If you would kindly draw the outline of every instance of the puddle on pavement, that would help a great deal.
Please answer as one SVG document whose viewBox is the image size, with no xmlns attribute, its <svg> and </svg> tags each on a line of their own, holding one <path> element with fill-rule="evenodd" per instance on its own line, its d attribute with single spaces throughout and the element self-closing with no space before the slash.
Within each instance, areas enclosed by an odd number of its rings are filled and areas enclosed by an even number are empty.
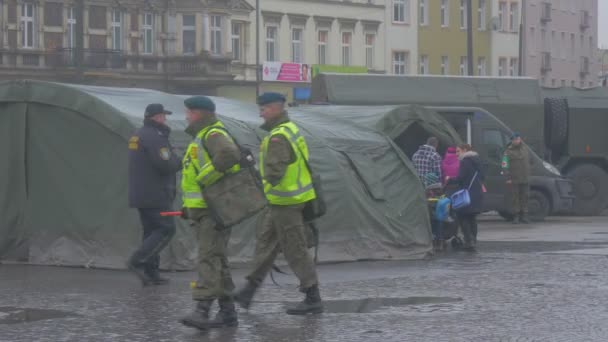
<svg viewBox="0 0 608 342">
<path fill-rule="evenodd" d="M 26 308 L 10 307 L 0 307 L 0 324 L 14 324 L 32 322 L 44 320 L 54 319 L 77 316 L 76 314 L 64 311 L 45 309 Z"/>
<path fill-rule="evenodd" d="M 408 297 L 406 298 L 368 298 L 352 300 L 324 300 L 324 312 L 329 313 L 371 313 L 383 308 L 428 305 L 435 305 L 462 302 L 463 298 L 445 297 Z"/>
</svg>

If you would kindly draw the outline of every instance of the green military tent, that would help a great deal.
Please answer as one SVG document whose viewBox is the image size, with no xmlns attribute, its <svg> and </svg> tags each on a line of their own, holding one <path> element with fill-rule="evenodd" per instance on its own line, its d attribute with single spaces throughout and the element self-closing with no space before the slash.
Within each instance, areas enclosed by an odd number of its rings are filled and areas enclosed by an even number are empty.
<svg viewBox="0 0 608 342">
<path fill-rule="evenodd" d="M 0 82 L 0 148 L 5 157 L 0 165 L 0 259 L 27 263 L 121 268 L 139 240 L 141 232 L 135 211 L 127 207 L 127 139 L 142 122 L 143 110 L 148 103 L 162 103 L 175 114 L 169 117 L 174 146 L 182 153 L 189 139 L 184 132 L 183 97 L 150 90 L 109 88 L 30 81 Z M 321 232 L 320 261 L 344 261 L 364 259 L 402 259 L 423 257 L 429 250 L 431 236 L 423 190 L 408 159 L 386 134 L 355 119 L 332 114 L 341 110 L 331 106 L 313 108 L 293 109 L 291 117 L 301 128 L 311 148 L 311 164 L 322 176 L 329 206 L 327 215 L 317 222 Z M 260 122 L 255 105 L 214 97 L 221 118 L 241 144 L 256 150 L 264 133 L 257 128 Z M 186 222 L 178 219 L 178 233 L 163 254 L 163 268 L 190 269 L 196 260 L 195 234 Z M 231 261 L 250 261 L 254 246 L 255 226 L 253 219 L 234 228 L 230 246 Z M 415 113 L 415 107 L 366 109 L 360 106 L 356 116 L 365 117 L 367 113 L 376 119 L 401 111 Z"/>
</svg>

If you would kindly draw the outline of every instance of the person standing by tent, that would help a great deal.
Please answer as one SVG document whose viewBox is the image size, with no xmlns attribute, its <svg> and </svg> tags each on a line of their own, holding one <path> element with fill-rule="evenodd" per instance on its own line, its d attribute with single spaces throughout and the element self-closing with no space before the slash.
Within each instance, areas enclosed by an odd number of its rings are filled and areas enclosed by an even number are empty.
<svg viewBox="0 0 608 342">
<path fill-rule="evenodd" d="M 307 166 L 309 152 L 307 144 L 296 125 L 289 118 L 285 109 L 286 98 L 277 93 L 265 93 L 258 98 L 261 115 L 264 119 L 263 129 L 271 133 L 262 140 L 260 156 L 260 168 L 269 207 L 260 221 L 261 225 L 258 229 L 253 271 L 248 274 L 246 286 L 235 294 L 235 299 L 243 308 L 249 308 L 255 292 L 270 271 L 278 253 L 282 251 L 290 267 L 300 281 L 300 291 L 305 293 L 305 299 L 293 307 L 287 308 L 287 314 L 300 315 L 322 313 L 323 307 L 318 285 L 318 278 L 313 259 L 307 251 L 306 228 L 303 221 L 303 211 L 306 203 L 315 199 L 317 195 L 314 190 L 311 175 Z"/>
<path fill-rule="evenodd" d="M 470 251 L 474 251 L 476 246 L 478 229 L 476 216 L 483 211 L 483 182 L 485 178 L 485 174 L 482 168 L 481 160 L 477 152 L 473 151 L 471 145 L 467 144 L 462 144 L 457 147 L 457 152 L 460 162 L 459 172 L 456 178 L 447 180 L 457 183 L 460 189 L 468 189 L 470 198 L 470 204 L 457 210 L 457 216 L 464 238 L 464 249 Z"/>
<path fill-rule="evenodd" d="M 214 184 L 226 174 L 239 171 L 241 155 L 238 146 L 218 119 L 215 113 L 216 107 L 212 100 L 203 96 L 194 96 L 184 101 L 187 112 L 187 120 L 189 125 L 185 131 L 195 139 L 188 145 L 186 153 L 182 162 L 183 166 L 181 187 L 183 195 L 183 208 L 182 217 L 190 220 L 197 234 L 199 247 L 198 256 L 198 279 L 193 289 L 192 295 L 196 305 L 193 312 L 180 320 L 181 324 L 203 330 L 238 325 L 238 319 L 233 300 L 231 296 L 234 286 L 227 258 L 227 250 L 231 229 L 219 225 L 212 216 L 202 195 L 202 187 Z M 208 315 L 212 305 L 217 299 L 219 306 L 219 311 L 213 320 Z"/>
<path fill-rule="evenodd" d="M 511 138 L 511 142 L 505 151 L 503 157 L 502 165 L 503 173 L 507 178 L 507 182 L 511 191 L 512 201 L 512 212 L 514 216 L 513 224 L 524 223 L 529 223 L 528 216 L 529 177 L 530 169 L 530 160 L 527 148 L 521 137 L 518 133 L 514 133 Z"/>
<path fill-rule="evenodd" d="M 441 169 L 443 177 L 443 184 L 446 184 L 448 178 L 454 178 L 458 176 L 459 166 L 460 162 L 457 153 L 457 148 L 452 146 L 448 147 L 441 164 Z"/>
<path fill-rule="evenodd" d="M 129 166 L 128 170 L 129 180 L 129 199 L 130 207 L 138 209 L 143 231 L 143 241 L 140 247 L 133 253 L 128 262 L 128 268 L 138 276 L 144 285 L 160 285 L 168 282 L 168 279 L 161 278 L 159 272 L 160 253 L 176 232 L 175 223 L 173 217 L 161 217 L 160 212 L 171 210 L 176 194 L 176 174 L 181 168 L 180 159 L 174 152 L 169 142 L 170 128 L 165 124 L 167 115 L 172 114 L 160 104 L 151 104 L 146 107 L 144 123 L 129 140 Z"/>
<path fill-rule="evenodd" d="M 420 146 L 418 150 L 413 154 L 412 161 L 425 188 L 427 188 L 433 184 L 442 183 L 441 156 L 436 152 L 439 145 L 439 140 L 435 137 L 430 137 L 425 145 Z"/>
</svg>

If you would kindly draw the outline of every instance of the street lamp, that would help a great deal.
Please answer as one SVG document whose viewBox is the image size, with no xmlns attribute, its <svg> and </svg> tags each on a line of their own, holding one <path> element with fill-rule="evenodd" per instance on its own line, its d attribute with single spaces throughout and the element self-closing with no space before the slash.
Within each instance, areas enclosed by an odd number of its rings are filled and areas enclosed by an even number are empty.
<svg viewBox="0 0 608 342">
<path fill-rule="evenodd" d="M 260 0 L 256 0 L 256 39 L 255 37 L 256 43 L 256 101 L 260 94 L 261 71 L 262 72 L 260 64 L 260 22 L 259 24 L 260 16 Z"/>
</svg>

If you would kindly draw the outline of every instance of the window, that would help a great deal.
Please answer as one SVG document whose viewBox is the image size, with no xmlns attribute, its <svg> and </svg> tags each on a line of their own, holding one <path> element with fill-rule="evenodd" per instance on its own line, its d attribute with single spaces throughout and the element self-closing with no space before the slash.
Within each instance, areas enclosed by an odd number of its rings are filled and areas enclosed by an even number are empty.
<svg viewBox="0 0 608 342">
<path fill-rule="evenodd" d="M 581 54 L 584 49 L 584 35 L 580 35 L 580 50 Z"/>
<path fill-rule="evenodd" d="M 574 80 L 572 80 L 571 83 L 571 87 L 575 87 L 575 85 L 576 85 Z"/>
<path fill-rule="evenodd" d="M 68 48 L 73 49 L 75 46 L 75 29 L 76 21 L 74 13 L 74 9 L 73 7 L 69 7 L 67 11 L 67 44 Z"/>
<path fill-rule="evenodd" d="M 566 87 L 566 80 L 561 80 L 561 87 Z"/>
<path fill-rule="evenodd" d="M 575 61 L 576 48 L 575 35 L 573 32 L 570 36 L 570 41 L 571 39 L 570 46 L 570 56 L 571 60 Z"/>
<path fill-rule="evenodd" d="M 182 17 L 182 49 L 184 54 L 195 54 L 196 38 L 196 19 L 195 15 L 185 15 L 185 13 Z"/>
<path fill-rule="evenodd" d="M 566 34 L 567 33 L 563 32 L 561 34 L 561 42 L 560 46 L 561 53 L 561 57 L 564 61 L 566 58 Z"/>
<path fill-rule="evenodd" d="M 374 68 L 374 51 L 375 35 L 373 34 L 369 34 L 369 33 L 365 35 L 365 40 L 366 62 L 366 66 L 369 70 Z"/>
<path fill-rule="evenodd" d="M 419 19 L 420 21 L 420 25 L 424 26 L 429 24 L 428 10 L 429 8 L 428 4 L 428 0 L 419 0 L 420 2 L 420 15 Z"/>
<path fill-rule="evenodd" d="M 585 82 L 586 81 L 582 80 L 580 82 L 580 88 L 585 88 Z"/>
<path fill-rule="evenodd" d="M 534 56 L 535 54 L 536 56 L 536 50 L 538 49 L 537 44 L 537 42 L 535 34 L 535 29 L 534 27 L 530 27 L 530 32 L 529 39 L 531 43 L 530 54 Z"/>
<path fill-rule="evenodd" d="M 352 37 L 352 33 L 350 32 L 343 32 L 342 35 L 342 65 L 347 66 L 351 65 L 351 51 Z"/>
<path fill-rule="evenodd" d="M 408 1 L 404 0 L 393 0 L 393 22 L 398 23 L 404 23 L 408 22 L 407 17 L 409 16 L 406 16 L 409 6 L 409 0 Z M 407 6 L 406 8 L 406 4 L 407 2 Z"/>
<path fill-rule="evenodd" d="M 517 76 L 518 74 L 518 59 L 516 58 L 512 58 L 510 59 L 509 72 L 509 76 Z"/>
<path fill-rule="evenodd" d="M 495 163 L 500 163 L 502 159 L 503 151 L 509 140 L 506 134 L 505 134 L 499 130 L 493 129 L 483 129 L 483 145 L 485 145 L 486 149 L 487 156 L 489 160 Z"/>
<path fill-rule="evenodd" d="M 449 4 L 448 0 L 441 0 L 441 15 L 440 13 L 441 19 L 441 26 L 444 27 L 449 27 Z"/>
<path fill-rule="evenodd" d="M 118 9 L 113 9 L 111 13 L 111 17 L 112 39 L 112 50 L 123 50 L 122 41 L 122 12 Z"/>
<path fill-rule="evenodd" d="M 292 62 L 297 63 L 302 63 L 303 61 L 303 30 L 300 28 L 293 28 L 292 31 Z"/>
<path fill-rule="evenodd" d="M 477 66 L 478 76 L 486 76 L 486 58 L 484 57 L 479 57 L 478 60 Z"/>
<path fill-rule="evenodd" d="M 519 22 L 519 4 L 514 2 L 510 4 L 509 17 L 509 31 L 512 32 L 518 32 Z"/>
<path fill-rule="evenodd" d="M 34 10 L 34 4 L 30 3 L 25 3 L 21 5 L 21 9 L 22 41 L 22 48 L 34 48 L 34 17 L 35 19 Z"/>
<path fill-rule="evenodd" d="M 448 56 L 441 56 L 441 75 L 448 75 L 449 73 L 449 61 Z"/>
<path fill-rule="evenodd" d="M 91 5 L 89 8 L 89 13 L 88 17 L 89 21 L 89 28 L 94 29 L 107 29 L 106 7 L 100 6 Z"/>
<path fill-rule="evenodd" d="M 460 75 L 465 76 L 463 75 L 468 75 L 468 60 L 467 56 L 461 56 L 460 59 L 460 67 L 459 72 L 460 70 Z"/>
<path fill-rule="evenodd" d="M 210 48 L 212 54 L 219 55 L 223 54 L 222 37 L 222 17 L 218 15 L 210 15 L 211 23 L 210 28 L 211 36 L 211 44 Z"/>
<path fill-rule="evenodd" d="M 479 0 L 478 13 L 478 26 L 480 31 L 486 30 L 486 0 Z"/>
<path fill-rule="evenodd" d="M 557 56 L 558 54 L 557 50 L 559 49 L 556 38 L 556 32 L 554 31 L 552 31 L 551 36 L 551 42 L 550 40 L 551 48 L 548 50 L 554 55 L 552 56 Z"/>
<path fill-rule="evenodd" d="M 466 4 L 467 0 L 460 0 L 460 28 L 462 29 L 466 29 L 467 27 L 467 13 Z"/>
<path fill-rule="evenodd" d="M 428 55 L 421 55 L 419 65 L 420 63 L 420 74 L 423 75 L 428 74 L 429 72 L 429 59 Z"/>
<path fill-rule="evenodd" d="M 55 2 L 49 2 L 45 4 L 44 11 L 44 22 L 46 26 L 50 26 L 61 27 L 63 20 L 63 4 Z"/>
<path fill-rule="evenodd" d="M 130 23 L 130 27 L 131 31 L 138 31 L 139 29 L 139 18 L 137 13 L 131 13 Z"/>
<path fill-rule="evenodd" d="M 242 52 L 242 34 L 243 34 L 242 30 L 243 26 L 242 23 L 237 22 L 233 22 L 231 26 L 232 26 L 231 34 L 232 48 L 233 59 L 240 61 L 243 59 Z"/>
<path fill-rule="evenodd" d="M 546 31 L 545 29 L 541 29 L 541 42 L 542 50 L 543 52 L 547 52 L 549 51 L 548 47 L 549 45 L 547 41 L 546 35 Z"/>
<path fill-rule="evenodd" d="M 277 40 L 278 28 L 275 26 L 266 26 L 266 61 L 278 61 L 278 49 Z"/>
<path fill-rule="evenodd" d="M 144 54 L 152 54 L 154 50 L 154 15 L 151 13 L 144 13 L 144 21 L 143 25 L 144 35 Z"/>
<path fill-rule="evenodd" d="M 593 44 L 593 38 L 591 35 L 589 38 L 589 57 L 592 58 L 593 58 L 595 50 L 595 48 Z"/>
<path fill-rule="evenodd" d="M 506 24 L 507 8 L 507 3 L 503 1 L 502 0 L 499 4 L 498 24 L 498 30 L 500 31 L 504 31 L 505 29 Z"/>
<path fill-rule="evenodd" d="M 498 76 L 501 77 L 502 77 L 506 76 L 507 64 L 507 58 L 499 58 Z"/>
<path fill-rule="evenodd" d="M 328 31 L 322 30 L 318 32 L 318 64 L 323 65 L 327 64 L 327 53 L 328 35 Z"/>
<path fill-rule="evenodd" d="M 393 52 L 393 73 L 399 75 L 403 75 L 407 73 L 407 66 L 409 63 L 409 54 L 406 52 Z"/>
</svg>

